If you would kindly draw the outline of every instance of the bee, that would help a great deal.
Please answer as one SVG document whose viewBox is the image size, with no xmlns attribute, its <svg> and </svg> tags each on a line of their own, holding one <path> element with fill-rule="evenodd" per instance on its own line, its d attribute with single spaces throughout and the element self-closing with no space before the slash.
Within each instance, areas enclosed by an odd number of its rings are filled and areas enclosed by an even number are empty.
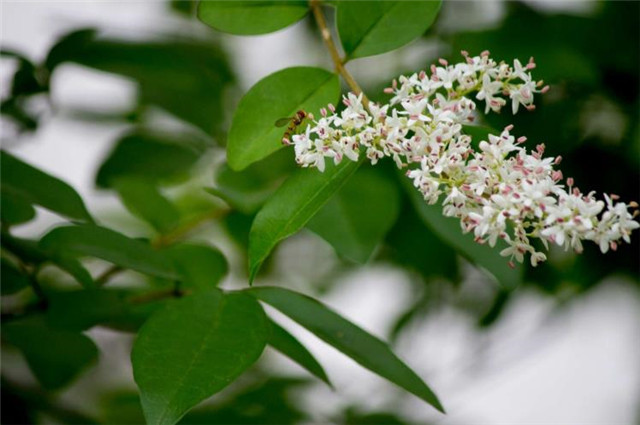
<svg viewBox="0 0 640 425">
<path fill-rule="evenodd" d="M 276 121 L 275 124 L 276 127 L 284 127 L 286 124 L 287 128 L 282 139 L 282 143 L 286 145 L 290 145 L 291 143 L 290 139 L 292 134 L 296 132 L 297 128 L 301 125 L 306 118 L 313 119 L 313 115 L 303 110 L 298 110 L 294 116 L 290 117 L 281 118 Z"/>
</svg>

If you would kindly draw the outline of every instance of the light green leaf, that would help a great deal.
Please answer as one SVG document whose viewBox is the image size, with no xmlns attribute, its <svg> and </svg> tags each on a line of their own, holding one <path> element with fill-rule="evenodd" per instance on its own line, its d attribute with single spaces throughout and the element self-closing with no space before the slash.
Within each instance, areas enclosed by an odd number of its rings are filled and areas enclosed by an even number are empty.
<svg viewBox="0 0 640 425">
<path fill-rule="evenodd" d="M 132 351 L 132 361 L 135 380 L 141 392 L 141 401 L 147 423 L 151 425 L 173 425 L 191 408 L 228 385 L 257 360 L 265 347 L 269 331 L 269 325 L 263 310 L 257 301 L 244 293 L 225 294 L 216 289 L 181 299 L 153 315 L 141 329 Z"/>
<path fill-rule="evenodd" d="M 77 226 L 68 226 L 55 228 L 42 238 L 39 246 L 47 252 L 61 252 L 79 257 L 84 256 L 90 256 L 103 259 L 117 265 L 147 274 L 170 279 L 178 279 L 179 275 L 175 271 L 171 263 L 162 253 L 155 251 L 146 243 L 139 240 L 133 239 L 109 229 L 93 225 L 81 225 Z"/>
<path fill-rule="evenodd" d="M 428 227 L 445 243 L 452 247 L 460 254 L 492 276 L 501 284 L 507 287 L 513 287 L 522 282 L 524 268 L 519 263 L 513 268 L 508 267 L 508 260 L 499 255 L 501 240 L 495 248 L 476 243 L 472 233 L 463 234 L 460 225 L 459 219 L 451 217 L 445 217 L 442 213 L 442 208 L 438 205 L 428 205 L 417 190 L 411 184 L 409 179 L 401 177 L 407 193 L 417 213 Z"/>
<path fill-rule="evenodd" d="M 0 291 L 1 295 L 10 295 L 20 291 L 30 285 L 27 277 L 15 266 L 11 262 L 4 258 L 1 258 L 0 279 Z"/>
<path fill-rule="evenodd" d="M 294 67 L 282 70 L 268 76 L 255 84 L 241 100 L 233 118 L 228 137 L 227 153 L 229 166 L 238 171 L 278 150 L 282 147 L 282 139 L 285 129 L 274 125 L 279 118 L 293 116 L 299 109 L 316 114 L 320 109 L 328 104 L 339 100 L 340 86 L 338 76 L 323 69 L 310 67 Z"/>
<path fill-rule="evenodd" d="M 165 134 L 154 133 L 147 130 L 137 130 L 122 137 L 98 171 L 96 178 L 96 184 L 100 187 L 110 187 L 117 179 L 126 178 L 134 178 L 152 183 L 171 182 L 185 175 L 200 157 L 207 147 L 206 142 L 198 137 L 188 134 Z"/>
<path fill-rule="evenodd" d="M 174 245 L 163 251 L 174 261 L 175 269 L 181 276 L 181 282 L 184 287 L 202 290 L 210 289 L 218 285 L 228 271 L 228 265 L 226 260 L 222 253 L 216 248 L 202 244 L 186 243 Z"/>
<path fill-rule="evenodd" d="M 288 26 L 303 18 L 309 10 L 308 2 L 304 0 L 273 0 L 269 1 L 251 0 L 218 1 L 214 0 L 200 1 L 198 9 L 198 18 L 204 23 L 217 30 L 238 35 L 255 35 L 273 32 Z"/>
<path fill-rule="evenodd" d="M 364 367 L 419 397 L 440 411 L 445 412 L 437 397 L 421 379 L 391 351 L 388 345 L 342 317 L 319 302 L 309 297 L 283 288 L 273 287 L 258 287 L 247 290 L 246 292 L 269 304 L 306 328 L 320 338 L 357 362 Z"/>
<path fill-rule="evenodd" d="M 32 318 L 3 324 L 2 329 L 2 337 L 21 350 L 31 370 L 40 383 L 47 389 L 58 389 L 70 383 L 80 372 L 97 359 L 98 351 L 94 343 L 83 334 L 49 327 L 40 316 Z"/>
<path fill-rule="evenodd" d="M 35 168 L 4 151 L 0 151 L 1 162 L 0 166 L 2 174 L 0 184 L 3 192 L 7 191 L 32 204 L 36 204 L 64 216 L 74 219 L 88 221 L 93 221 L 81 198 L 72 187 L 60 180 Z"/>
<path fill-rule="evenodd" d="M 300 169 L 287 180 L 278 189 L 259 212 L 255 218 L 251 228 L 249 242 L 249 258 L 250 282 L 253 280 L 261 265 L 278 242 L 300 230 L 313 216 L 348 179 L 359 167 L 359 162 L 346 161 L 335 167 L 329 163 L 324 173 L 314 169 Z"/>
<path fill-rule="evenodd" d="M 283 328 L 273 321 L 270 321 L 271 329 L 271 333 L 268 342 L 270 346 L 285 355 L 331 387 L 332 386 L 323 368 L 308 350 L 296 338 Z"/>
<path fill-rule="evenodd" d="M 369 168 L 361 168 L 317 213 L 308 223 L 307 227 L 322 237 L 334 247 L 339 254 L 356 262 L 365 263 L 396 220 L 399 210 L 399 195 L 395 182 L 387 178 L 382 174 Z"/>
<path fill-rule="evenodd" d="M 337 26 L 339 34 L 346 56 L 350 59 L 369 56 L 384 53 L 398 48 L 421 36 L 433 23 L 441 5 L 441 0 L 397 1 L 375 0 L 377 1 L 339 1 L 337 11 Z"/>
<path fill-rule="evenodd" d="M 162 195 L 156 186 L 144 180 L 124 178 L 114 180 L 113 185 L 118 192 L 124 204 L 130 212 L 144 220 L 150 224 L 160 233 L 167 233 L 176 227 L 180 220 L 180 214 L 174 205 L 166 198 Z"/>
</svg>

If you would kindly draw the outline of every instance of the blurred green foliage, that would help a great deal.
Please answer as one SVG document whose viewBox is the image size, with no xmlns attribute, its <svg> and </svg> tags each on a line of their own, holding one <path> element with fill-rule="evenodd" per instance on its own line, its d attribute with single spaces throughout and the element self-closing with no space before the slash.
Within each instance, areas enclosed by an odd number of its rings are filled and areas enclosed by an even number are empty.
<svg viewBox="0 0 640 425">
<path fill-rule="evenodd" d="M 77 223 L 94 221 L 80 197 L 70 186 L 2 151 L 2 295 L 12 297 L 3 313 L 2 334 L 3 350 L 20 350 L 39 383 L 37 387 L 12 378 L 3 360 L 2 423 L 40 423 L 43 417 L 66 423 L 142 423 L 138 393 L 100 387 L 102 413 L 76 411 L 59 403 L 52 389 L 63 389 L 97 360 L 96 346 L 82 331 L 98 326 L 136 333 L 151 315 L 176 302 L 168 299 L 215 289 L 229 273 L 246 281 L 246 269 L 237 270 L 214 245 L 180 241 L 203 220 L 215 220 L 239 261 L 247 263 L 250 227 L 262 226 L 278 234 L 253 256 L 254 271 L 259 263 L 275 261 L 275 242 L 306 227 L 334 246 L 338 258 L 333 277 L 349 271 L 363 262 L 394 265 L 409 272 L 416 291 L 415 301 L 400 314 L 389 337 L 394 340 L 416 322 L 427 320 L 434 307 L 450 301 L 463 285 L 468 261 L 490 271 L 484 276 L 491 296 L 475 300 L 458 299 L 451 304 L 471 317 L 482 331 L 498 323 L 520 286 L 530 286 L 561 301 L 572 300 L 612 275 L 625 277 L 637 287 L 640 250 L 638 238 L 603 257 L 596 246 L 587 246 L 580 256 L 552 250 L 549 263 L 511 272 L 495 251 L 486 253 L 456 232 L 457 222 L 449 223 L 413 196 L 389 163 L 377 169 L 350 167 L 347 178 L 328 184 L 335 195 L 328 203 L 312 201 L 324 193 L 334 168 L 321 177 L 296 169 L 290 150 L 277 150 L 284 129 L 273 130 L 274 120 L 293 114 L 309 97 L 288 98 L 276 115 L 264 118 L 262 134 L 269 134 L 271 144 L 235 170 L 225 162 L 211 160 L 209 154 L 225 144 L 235 102 L 227 95 L 235 90 L 236 77 L 227 53 L 213 32 L 194 39 L 171 33 L 148 40 L 109 37 L 94 29 L 79 29 L 60 38 L 40 62 L 3 46 L 1 57 L 17 65 L 1 109 L 3 119 L 13 123 L 16 132 L 2 138 L 16 142 L 26 132 L 36 131 L 47 115 L 31 107 L 34 100 L 45 98 L 51 108 L 51 78 L 69 63 L 133 80 L 138 90 L 135 104 L 113 116 L 79 110 L 77 116 L 99 123 L 109 119 L 131 127 L 113 141 L 113 148 L 96 171 L 96 187 L 118 194 L 125 207 L 141 221 L 138 233 Z M 453 62 L 461 49 L 474 54 L 487 49 L 498 59 L 536 57 L 536 76 L 551 84 L 551 91 L 536 102 L 536 113 L 483 116 L 485 127 L 499 129 L 513 122 L 516 135 L 527 135 L 530 144 L 545 143 L 548 155 L 563 155 L 563 175 L 573 177 L 583 191 L 613 191 L 626 200 L 637 200 L 640 193 L 640 25 L 640 2 L 598 2 L 593 13 L 578 16 L 540 11 L 520 2 L 506 2 L 505 18 L 489 29 L 445 31 L 436 24 L 424 37 L 441 44 Z M 179 423 L 290 424 L 319 419 L 304 411 L 291 395 L 308 382 L 272 376 L 258 364 L 247 373 L 246 380 L 185 416 Z M 55 229 L 44 238 L 28 239 L 14 235 L 15 227 L 36 219 L 38 206 L 70 219 L 74 226 Z M 327 72 L 309 71 L 320 82 L 308 85 L 309 74 L 281 80 L 278 91 L 298 85 L 325 92 L 310 107 L 319 106 L 337 95 L 337 79 Z M 400 412 L 367 412 L 345 406 L 335 423 L 407 423 Z M 179 131 L 157 130 L 146 113 L 158 107 L 183 124 Z M 81 290 L 101 285 L 124 267 L 154 276 L 126 275 L 134 286 Z M 256 112 L 251 108 L 234 121 L 240 152 L 252 130 L 244 127 Z M 311 200 L 302 210 L 291 204 L 275 204 L 275 192 L 286 180 L 292 199 Z M 184 18 L 195 19 L 195 1 L 171 1 L 171 8 Z M 306 15 L 304 3 L 296 4 L 291 16 L 275 26 L 283 27 Z M 96 274 L 89 256 L 112 263 L 106 274 Z M 322 379 L 322 374 L 306 355 L 297 360 Z M 62 272 L 52 281 L 40 278 L 50 266 Z M 203 191 L 201 165 L 214 175 L 205 175 L 210 196 Z M 275 267 L 263 267 L 259 278 L 275 277 Z M 199 201 L 185 203 L 169 186 Z M 325 337 L 338 347 L 342 342 L 332 334 Z M 339 279 L 331 279 L 322 288 L 327 291 Z M 209 2 L 206 8 L 221 7 L 221 2 Z M 257 109 L 266 93 L 258 91 Z M 370 88 L 373 100 L 382 90 Z M 382 85 L 394 76 L 380 76 Z"/>
</svg>

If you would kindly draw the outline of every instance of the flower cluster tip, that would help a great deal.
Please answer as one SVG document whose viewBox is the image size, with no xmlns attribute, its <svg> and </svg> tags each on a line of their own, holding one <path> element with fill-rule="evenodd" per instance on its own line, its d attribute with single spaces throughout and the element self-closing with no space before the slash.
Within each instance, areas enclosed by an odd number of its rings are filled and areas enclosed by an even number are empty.
<svg viewBox="0 0 640 425">
<path fill-rule="evenodd" d="M 499 112 L 510 101 L 513 115 L 522 107 L 534 110 L 534 95 L 550 89 L 541 81 L 534 81 L 529 71 L 536 67 L 533 57 L 524 66 L 517 58 L 512 65 L 492 60 L 487 50 L 474 58 L 463 50 L 463 62 L 451 65 L 443 59 L 426 71 L 398 78 L 384 91 L 392 96 L 388 104 L 370 103 L 366 109 L 361 97 L 349 92 L 343 99 L 344 108 L 339 113 L 332 104 L 321 110 L 321 117 L 307 126 L 302 133 L 285 138 L 283 142 L 294 145 L 298 165 L 324 171 L 326 158 L 338 164 L 345 158 L 356 162 L 363 153 L 373 165 L 386 156 L 392 158 L 398 167 L 407 169 L 406 174 L 429 204 L 442 203 L 444 216 L 459 218 L 462 232 L 473 232 L 476 242 L 495 246 L 498 240 L 503 240 L 507 246 L 499 253 L 512 261 L 522 262 L 527 253 L 533 266 L 545 260 L 546 254 L 536 249 L 532 241 L 537 238 L 547 250 L 550 243 L 579 252 L 583 250 L 582 241 L 588 240 L 597 243 L 603 253 L 616 249 L 621 239 L 629 244 L 631 232 L 640 226 L 636 220 L 638 204 L 618 202 L 617 195 L 604 195 L 605 201 L 596 199 L 594 191 L 584 194 L 575 186 L 572 177 L 564 180 L 562 172 L 553 168 L 560 163 L 561 157 L 544 157 L 545 146 L 540 143 L 532 153 L 522 147 L 527 138 L 512 136 L 513 125 L 507 126 L 499 135 L 489 134 L 487 138 L 474 145 L 464 126 L 477 121 L 477 101 L 484 102 L 484 113 Z"/>
</svg>

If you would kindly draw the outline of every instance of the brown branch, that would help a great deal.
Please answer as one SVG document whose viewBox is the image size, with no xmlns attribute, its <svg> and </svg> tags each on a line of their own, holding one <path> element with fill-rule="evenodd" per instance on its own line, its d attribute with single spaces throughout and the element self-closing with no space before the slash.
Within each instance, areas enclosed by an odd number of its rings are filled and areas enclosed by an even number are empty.
<svg viewBox="0 0 640 425">
<path fill-rule="evenodd" d="M 317 24 L 321 32 L 322 37 L 329 51 L 336 70 L 343 78 L 347 84 L 356 95 L 362 94 L 362 101 L 365 107 L 368 109 L 369 101 L 359 85 L 344 65 L 345 60 L 341 58 L 325 19 L 320 0 L 310 0 L 310 6 Z"/>
</svg>

